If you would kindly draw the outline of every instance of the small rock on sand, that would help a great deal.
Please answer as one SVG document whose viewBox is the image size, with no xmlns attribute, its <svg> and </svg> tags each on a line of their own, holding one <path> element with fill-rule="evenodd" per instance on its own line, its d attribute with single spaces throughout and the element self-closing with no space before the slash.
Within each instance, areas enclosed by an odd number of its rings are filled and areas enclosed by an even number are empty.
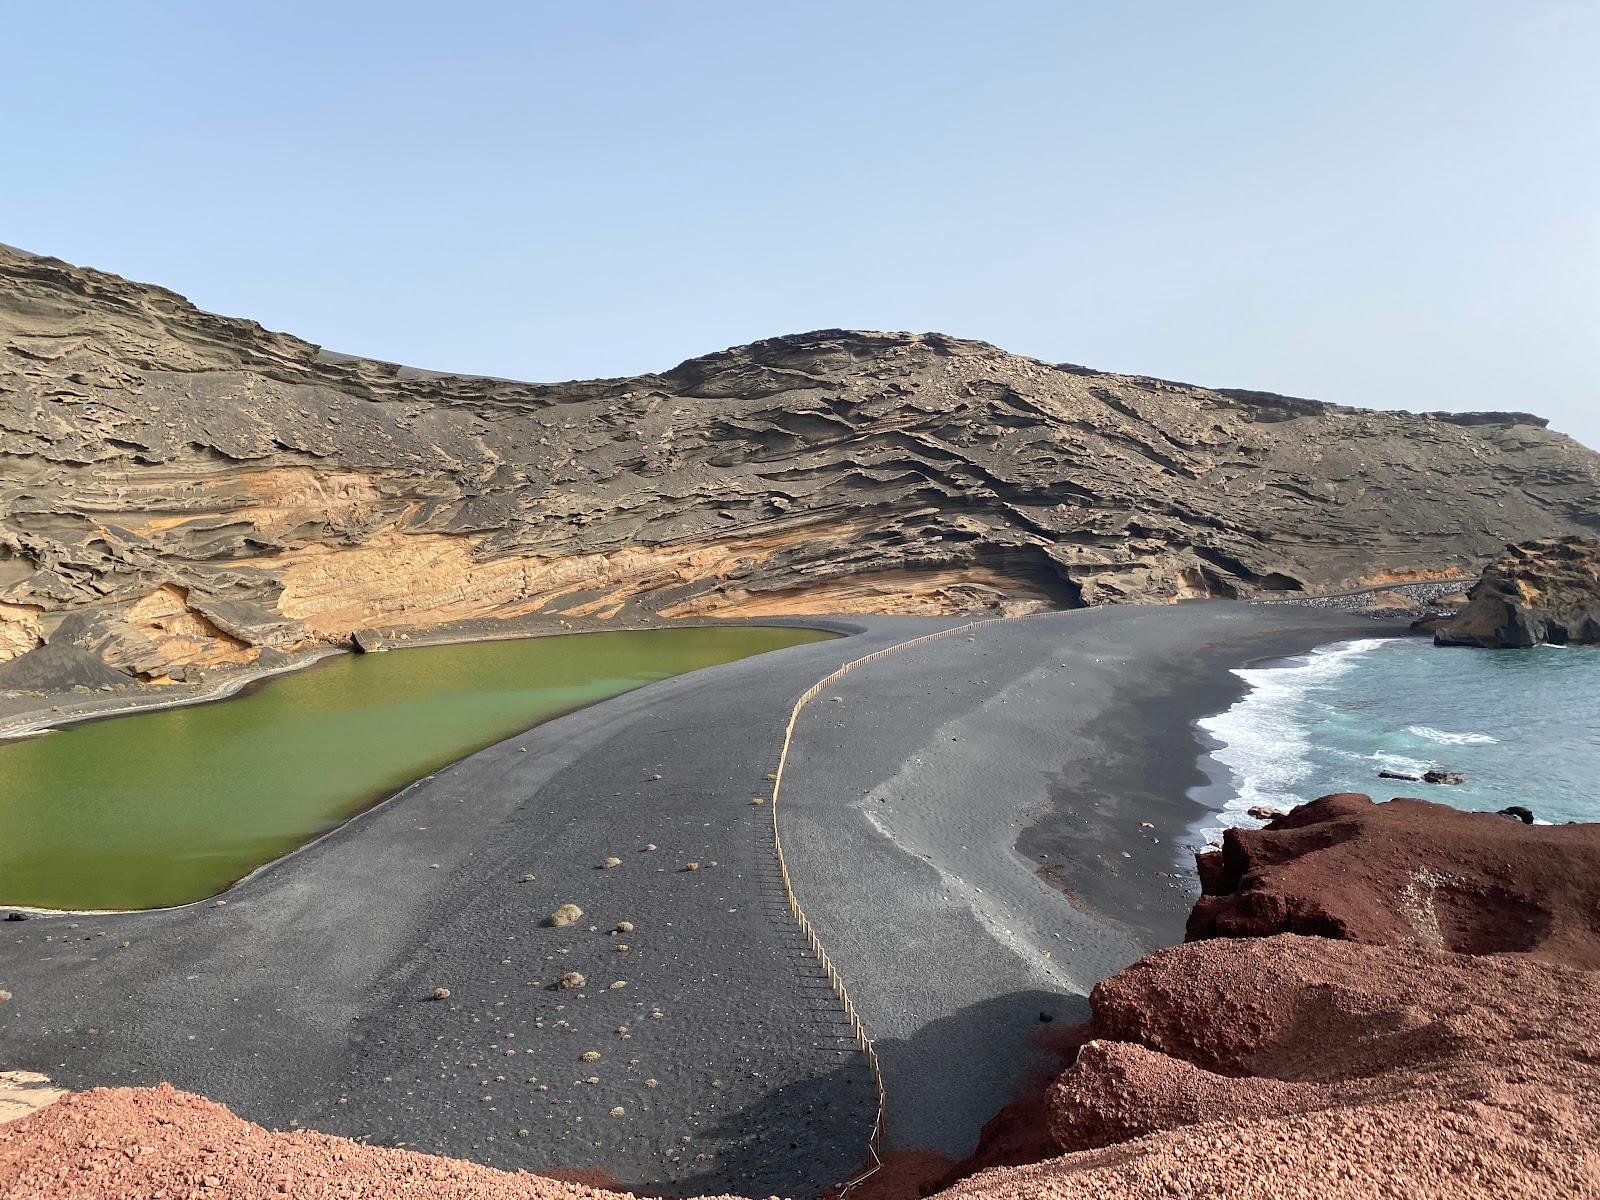
<svg viewBox="0 0 1600 1200">
<path fill-rule="evenodd" d="M 613 869 L 622 865 L 622 860 L 614 856 L 610 856 L 605 859 L 601 865 L 603 869 Z"/>
<path fill-rule="evenodd" d="M 442 987 L 436 987 L 432 994 L 432 998 L 436 1001 L 442 1001 L 450 998 L 451 994 L 450 988 Z"/>
<path fill-rule="evenodd" d="M 547 919 L 547 924 L 553 927 L 559 927 L 570 926 L 583 916 L 583 912 L 579 906 L 571 903 L 564 903 L 551 913 Z"/>
<path fill-rule="evenodd" d="M 612 931 L 616 933 L 628 934 L 633 932 L 635 927 L 630 921 L 619 921 Z"/>
<path fill-rule="evenodd" d="M 571 990 L 583 987 L 587 981 L 581 973 L 574 971 L 563 974 L 558 985 L 563 990 Z"/>
</svg>

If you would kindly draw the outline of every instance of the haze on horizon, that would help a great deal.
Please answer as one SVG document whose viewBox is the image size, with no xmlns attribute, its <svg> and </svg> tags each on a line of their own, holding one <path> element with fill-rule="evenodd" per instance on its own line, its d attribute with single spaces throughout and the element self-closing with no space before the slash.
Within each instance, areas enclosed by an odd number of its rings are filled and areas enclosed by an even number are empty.
<svg viewBox="0 0 1600 1200">
<path fill-rule="evenodd" d="M 791 6 L 690 2 L 231 5 L 93 2 L 9 8 L 0 21 L 12 52 L 0 84 L 9 130 L 0 241 L 175 289 L 206 309 L 256 320 L 336 349 L 436 369 L 540 380 L 635 374 L 757 338 L 824 327 L 938 330 L 1052 361 L 1385 408 L 1525 410 L 1600 448 L 1600 6 L 1590 0 L 1336 5 L 888 2 Z"/>
</svg>

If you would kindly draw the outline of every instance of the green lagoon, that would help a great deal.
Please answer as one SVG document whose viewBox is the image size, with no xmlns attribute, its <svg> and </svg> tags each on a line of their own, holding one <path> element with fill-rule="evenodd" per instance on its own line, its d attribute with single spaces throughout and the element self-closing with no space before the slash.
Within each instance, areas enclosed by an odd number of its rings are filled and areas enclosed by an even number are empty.
<svg viewBox="0 0 1600 1200">
<path fill-rule="evenodd" d="M 254 685 L 238 696 L 211 703 L 112 717 L 0 746 L 0 903 L 67 909 L 152 908 L 202 899 L 336 826 L 440 767 L 557 715 L 684 672 L 834 635 L 812 630 L 770 627 L 717 627 L 595 633 L 412 648 L 374 655 L 342 655 Z"/>
</svg>

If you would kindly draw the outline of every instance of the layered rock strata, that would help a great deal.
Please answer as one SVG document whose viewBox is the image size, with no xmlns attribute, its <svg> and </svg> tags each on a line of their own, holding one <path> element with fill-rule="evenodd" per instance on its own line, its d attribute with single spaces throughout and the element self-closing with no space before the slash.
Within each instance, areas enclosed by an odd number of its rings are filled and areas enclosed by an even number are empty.
<svg viewBox="0 0 1600 1200">
<path fill-rule="evenodd" d="M 1436 644 L 1448 646 L 1506 647 L 1523 648 L 1544 644 L 1591 644 L 1600 642 L 1600 540 L 1564 537 L 1510 545 L 1486 569 L 1470 591 L 1465 607 L 1452 617 L 1432 624 Z"/>
<path fill-rule="evenodd" d="M 205 314 L 171 291 L 0 248 L 0 689 L 133 679 L 158 681 L 246 667 L 263 656 L 351 638 L 360 630 L 539 615 L 595 619 L 842 612 L 942 613 L 1308 591 L 1458 574 L 1512 537 L 1595 533 L 1600 458 L 1526 414 L 1413 414 L 1367 411 L 1253 392 L 1223 391 L 1039 362 L 951 336 L 824 331 L 763 341 L 689 361 L 661 374 L 551 385 L 437 374 L 341 355 L 249 322 Z"/>
</svg>

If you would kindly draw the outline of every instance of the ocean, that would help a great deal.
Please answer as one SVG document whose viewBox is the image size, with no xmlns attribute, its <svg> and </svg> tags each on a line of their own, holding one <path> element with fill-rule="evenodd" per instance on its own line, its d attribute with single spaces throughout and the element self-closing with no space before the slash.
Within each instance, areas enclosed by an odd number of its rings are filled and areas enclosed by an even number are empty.
<svg viewBox="0 0 1600 1200">
<path fill-rule="evenodd" d="M 1227 825 L 1259 826 L 1245 811 L 1259 804 L 1284 809 L 1334 791 L 1364 792 L 1379 800 L 1408 794 L 1478 812 L 1526 805 L 1540 822 L 1600 821 L 1600 648 L 1547 646 L 1524 650 L 1439 649 L 1423 637 L 1346 640 L 1285 661 L 1234 671 L 1250 688 L 1229 710 L 1197 722 L 1211 748 L 1203 764 L 1212 781 L 1192 795 L 1215 811 L 1196 826 L 1190 841 L 1215 844 Z M 1378 778 L 1383 768 L 1419 774 L 1432 766 L 1463 772 L 1465 784 L 1436 785 Z"/>
</svg>

